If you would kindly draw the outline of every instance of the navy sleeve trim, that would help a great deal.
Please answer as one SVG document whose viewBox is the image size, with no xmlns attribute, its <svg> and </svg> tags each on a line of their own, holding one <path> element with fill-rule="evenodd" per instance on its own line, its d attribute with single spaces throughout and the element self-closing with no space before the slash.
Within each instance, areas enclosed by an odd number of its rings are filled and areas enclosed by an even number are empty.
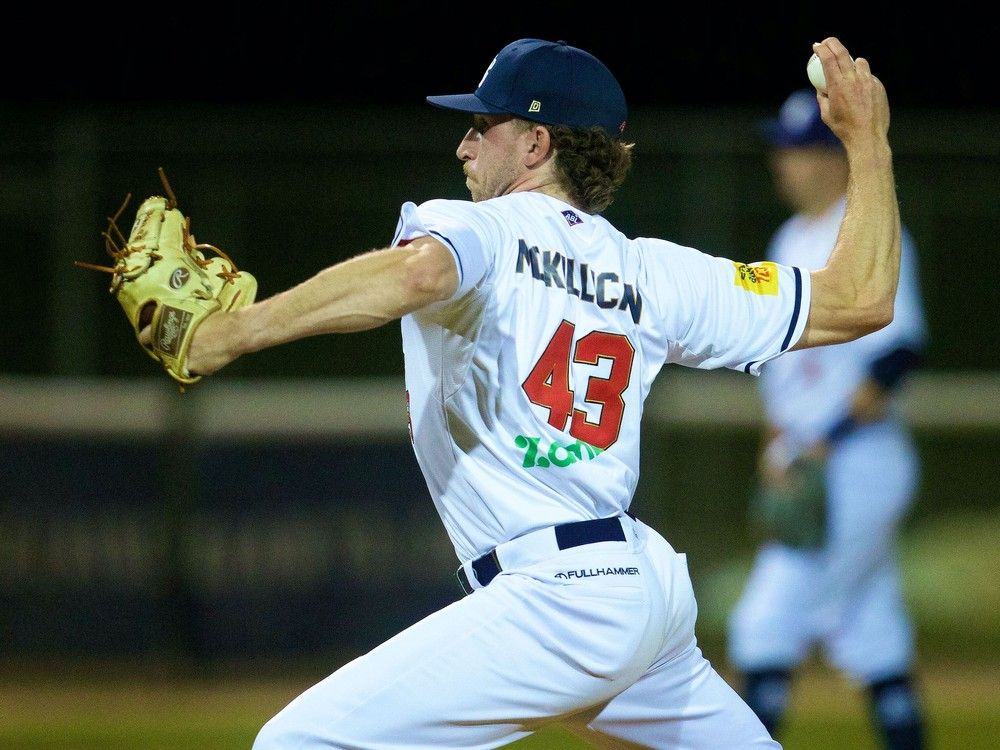
<svg viewBox="0 0 1000 750">
<path fill-rule="evenodd" d="M 890 390 L 896 386 L 905 375 L 922 365 L 924 358 L 922 353 L 906 347 L 900 347 L 873 361 L 870 367 L 870 377 L 885 390 Z"/>
<path fill-rule="evenodd" d="M 459 286 L 461 286 L 464 280 L 464 271 L 461 257 L 454 245 L 448 238 L 430 229 L 428 233 L 437 238 L 448 245 L 451 249 L 456 258 L 458 264 L 460 279 Z"/>
<path fill-rule="evenodd" d="M 827 432 L 826 439 L 829 443 L 834 443 L 840 440 L 852 432 L 858 425 L 858 424 L 849 414 L 841 419 Z"/>
<path fill-rule="evenodd" d="M 800 312 L 802 295 L 802 281 L 801 272 L 798 267 L 793 267 L 795 282 L 795 293 L 794 306 L 788 331 L 781 347 L 783 353 L 788 347 L 796 328 Z"/>
</svg>

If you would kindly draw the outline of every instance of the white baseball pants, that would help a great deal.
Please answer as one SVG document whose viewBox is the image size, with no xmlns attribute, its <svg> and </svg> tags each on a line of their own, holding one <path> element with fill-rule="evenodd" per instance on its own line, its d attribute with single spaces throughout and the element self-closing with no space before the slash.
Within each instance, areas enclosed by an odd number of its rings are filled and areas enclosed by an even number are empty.
<svg viewBox="0 0 1000 750">
<path fill-rule="evenodd" d="M 497 551 L 504 570 L 488 585 L 420 621 L 302 693 L 261 728 L 253 750 L 465 748 L 469 750 L 500 747 L 527 736 L 546 724 L 558 722 L 597 747 L 706 750 L 779 747 L 747 706 L 704 658 L 695 641 L 696 605 L 684 554 L 677 554 L 659 533 L 625 515 L 626 541 L 599 542 L 560 551 L 550 544 L 547 529 L 507 544 Z"/>
</svg>

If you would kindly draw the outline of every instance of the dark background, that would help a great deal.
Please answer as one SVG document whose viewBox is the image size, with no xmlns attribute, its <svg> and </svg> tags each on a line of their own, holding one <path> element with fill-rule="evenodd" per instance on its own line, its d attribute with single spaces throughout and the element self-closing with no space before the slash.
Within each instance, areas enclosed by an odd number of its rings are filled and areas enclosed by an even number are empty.
<svg viewBox="0 0 1000 750">
<path fill-rule="evenodd" d="M 100 230 L 129 190 L 139 197 L 162 192 L 155 169 L 164 166 L 200 240 L 216 244 L 259 279 L 258 299 L 269 296 L 356 252 L 388 243 L 403 200 L 467 197 L 453 151 L 468 118 L 427 106 L 425 95 L 473 91 L 495 53 L 510 41 L 527 36 L 565 40 L 596 53 L 619 77 L 630 105 L 628 136 L 636 141 L 634 172 L 606 216 L 627 234 L 660 236 L 739 261 L 759 260 L 768 237 L 786 214 L 772 190 L 754 120 L 775 110 L 792 89 L 809 85 L 804 70 L 813 42 L 836 34 L 855 56 L 865 56 L 886 86 L 893 111 L 891 132 L 902 212 L 917 241 L 932 331 L 929 370 L 996 369 L 1000 361 L 994 326 L 996 291 L 990 274 L 1000 230 L 1000 106 L 994 61 L 998 25 L 987 10 L 954 3 L 921 11 L 870 4 L 836 12 L 814 5 L 662 5 L 620 3 L 592 8 L 576 3 L 374 4 L 230 6 L 207 4 L 132 7 L 74 6 L 57 13 L 22 7 L 0 45 L 4 76 L 0 106 L 0 222 L 7 240 L 7 275 L 0 280 L 0 296 L 11 309 L 0 325 L 0 369 L 18 374 L 151 375 L 150 362 L 139 356 L 102 276 L 72 267 L 75 260 L 101 261 Z M 355 341 L 329 336 L 238 360 L 229 371 L 256 377 L 399 375 L 403 371 L 396 326 L 368 334 L 374 357 L 357 357 Z M 24 331 L 33 331 L 37 344 L 25 347 Z"/>
<path fill-rule="evenodd" d="M 308 102 L 405 105 L 420 103 L 426 94 L 472 91 L 495 52 L 520 36 L 564 40 L 593 52 L 617 74 L 631 105 L 758 105 L 777 102 L 792 87 L 802 85 L 811 42 L 836 35 L 855 56 L 865 56 L 888 88 L 894 107 L 995 107 L 998 103 L 995 54 L 998 25 L 988 3 L 927 4 L 927 11 L 896 4 L 865 3 L 834 9 L 819 3 L 682 4 L 623 3 L 587 5 L 575 2 L 521 3 L 366 3 L 233 5 L 164 4 L 122 7 L 87 4 L 52 13 L 45 7 L 22 9 L 5 31 L 0 58 L 6 72 L 2 94 L 7 100 L 68 102 L 119 101 Z"/>
</svg>

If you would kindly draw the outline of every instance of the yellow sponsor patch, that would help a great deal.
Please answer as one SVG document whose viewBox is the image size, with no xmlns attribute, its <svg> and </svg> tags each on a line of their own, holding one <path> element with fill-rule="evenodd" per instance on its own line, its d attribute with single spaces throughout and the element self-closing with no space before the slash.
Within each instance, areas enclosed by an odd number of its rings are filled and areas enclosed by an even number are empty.
<svg viewBox="0 0 1000 750">
<path fill-rule="evenodd" d="M 779 274 L 776 264 L 772 262 L 762 262 L 751 264 L 740 263 L 733 261 L 736 271 L 734 282 L 736 286 L 760 295 L 769 295 L 774 296 L 778 294 L 778 280 Z"/>
</svg>

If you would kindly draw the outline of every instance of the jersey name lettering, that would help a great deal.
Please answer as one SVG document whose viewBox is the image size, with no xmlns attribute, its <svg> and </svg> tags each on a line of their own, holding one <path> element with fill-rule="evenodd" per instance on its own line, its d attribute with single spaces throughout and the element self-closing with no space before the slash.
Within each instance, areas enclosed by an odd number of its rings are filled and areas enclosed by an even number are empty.
<svg viewBox="0 0 1000 750">
<path fill-rule="evenodd" d="M 520 239 L 516 267 L 516 273 L 525 273 L 525 268 L 529 269 L 533 279 L 540 281 L 547 286 L 563 289 L 569 294 L 605 309 L 629 310 L 634 323 L 640 323 L 642 311 L 642 296 L 633 285 L 620 280 L 618 274 L 611 272 L 595 272 L 585 263 L 577 263 L 575 259 L 563 256 L 558 252 L 546 250 L 542 251 Z"/>
</svg>

